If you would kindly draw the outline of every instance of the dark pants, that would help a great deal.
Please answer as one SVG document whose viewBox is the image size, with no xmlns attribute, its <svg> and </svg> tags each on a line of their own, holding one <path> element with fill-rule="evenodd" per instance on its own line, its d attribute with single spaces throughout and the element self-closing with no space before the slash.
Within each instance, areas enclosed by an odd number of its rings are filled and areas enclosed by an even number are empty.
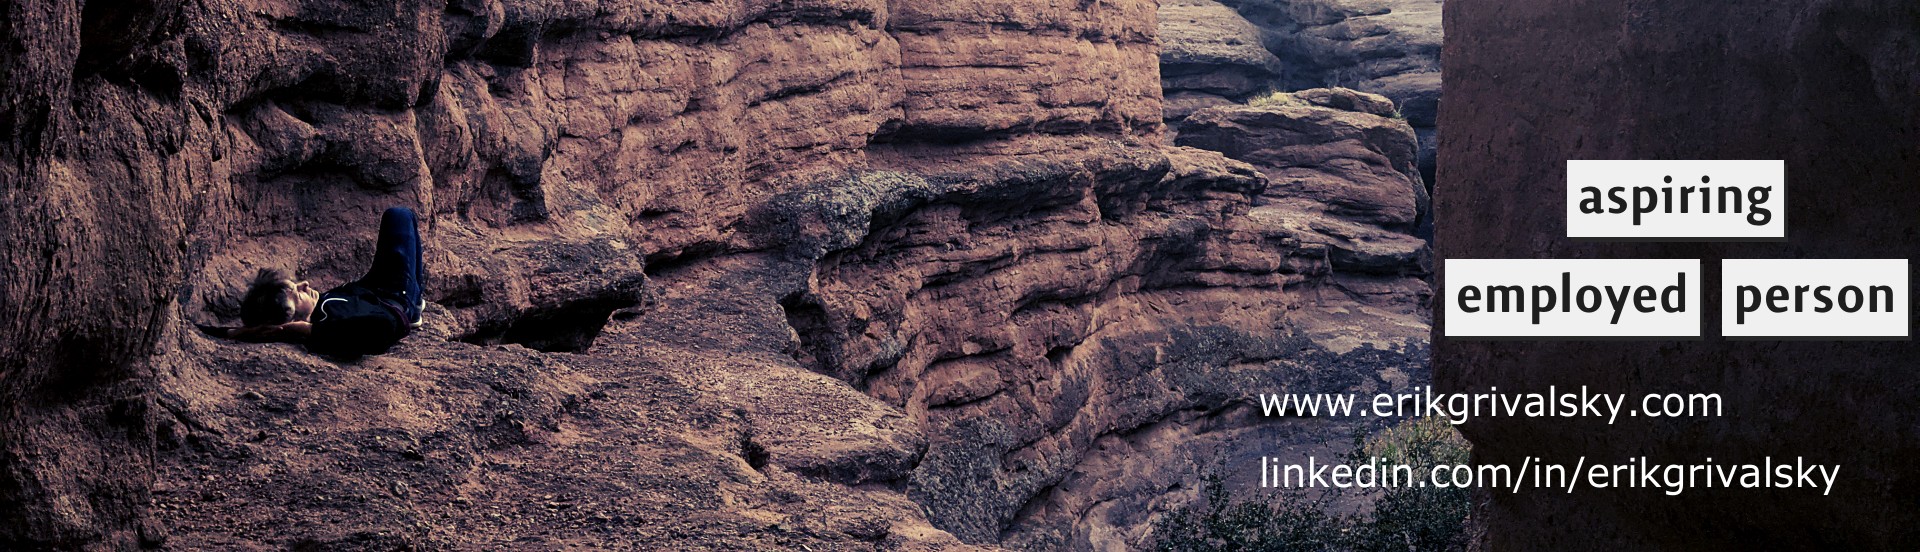
<svg viewBox="0 0 1920 552">
<path fill-rule="evenodd" d="M 397 297 L 405 306 L 406 322 L 410 324 L 419 320 L 423 303 L 421 284 L 422 276 L 421 248 L 415 213 L 407 207 L 394 207 L 386 210 L 383 214 L 372 267 L 358 282 L 362 286 Z"/>
<path fill-rule="evenodd" d="M 321 295 L 313 316 L 308 348 L 317 353 L 350 357 L 368 354 L 382 354 L 410 333 L 410 327 L 418 322 L 424 305 L 421 293 L 421 251 L 415 215 L 410 209 L 397 207 L 384 212 L 372 267 L 362 279 L 332 289 Z"/>
</svg>

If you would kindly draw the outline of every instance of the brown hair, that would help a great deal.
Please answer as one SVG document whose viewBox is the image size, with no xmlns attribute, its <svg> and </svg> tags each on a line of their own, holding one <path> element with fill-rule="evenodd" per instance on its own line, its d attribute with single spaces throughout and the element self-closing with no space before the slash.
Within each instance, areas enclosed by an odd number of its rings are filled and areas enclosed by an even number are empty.
<svg viewBox="0 0 1920 552">
<path fill-rule="evenodd" d="M 244 326 L 262 326 L 282 324 L 291 321 L 296 308 L 296 300 L 291 278 L 284 272 L 277 269 L 265 268 L 259 270 L 241 301 L 241 319 Z"/>
</svg>

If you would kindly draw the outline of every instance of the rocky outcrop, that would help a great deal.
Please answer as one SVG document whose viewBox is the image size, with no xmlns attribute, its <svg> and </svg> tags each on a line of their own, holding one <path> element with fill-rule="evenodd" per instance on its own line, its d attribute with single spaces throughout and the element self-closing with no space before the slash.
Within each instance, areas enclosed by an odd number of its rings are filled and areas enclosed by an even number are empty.
<svg viewBox="0 0 1920 552">
<path fill-rule="evenodd" d="M 1316 250 L 1313 235 L 1363 241 L 1339 220 L 1263 210 L 1274 185 L 1262 171 L 1218 154 L 1163 145 L 1154 4 L 1042 2 L 559 3 L 485 0 L 395 4 L 152 0 L 115 5 L 17 1 L 0 24 L 0 117 L 11 131 L 0 144 L 0 310 L 0 503 L 0 548 L 393 549 L 647 546 L 664 548 L 961 549 L 971 544 L 1083 549 L 1141 546 L 1152 515 L 1190 495 L 1201 465 L 1283 442 L 1340 428 L 1332 419 L 1250 424 L 1249 392 L 1391 388 L 1421 375 L 1422 313 L 1354 281 L 1346 269 L 1396 263 Z M 429 325 L 389 355 L 342 364 L 289 345 L 216 341 L 194 327 L 235 322 L 240 285 L 257 267 L 278 266 L 330 287 L 361 273 L 379 209 L 398 203 L 420 211 L 428 253 Z M 1376 218 L 1399 217 L 1396 198 Z"/>
<path fill-rule="evenodd" d="M 1920 148 L 1919 60 L 1920 10 L 1913 2 L 1848 0 L 1715 6 L 1599 0 L 1448 2 L 1447 95 L 1439 121 L 1447 131 L 1439 174 L 1448 185 L 1435 189 L 1439 253 L 1450 258 L 1701 258 L 1711 275 L 1718 258 L 1912 258 L 1920 224 L 1912 207 L 1920 204 Z M 1920 427 L 1920 392 L 1909 372 L 1920 349 L 1914 342 L 1742 341 L 1707 340 L 1692 342 L 1437 342 L 1436 383 L 1448 393 L 1581 386 L 1612 393 L 1720 393 L 1724 416 L 1632 420 L 1613 425 L 1567 419 L 1483 418 L 1461 426 L 1483 462 L 1625 462 L 1641 456 L 1658 463 L 1793 461 L 1843 465 L 1830 497 L 1816 490 L 1690 488 L 1677 497 L 1646 488 L 1491 494 L 1485 513 L 1489 549 L 1807 549 L 1910 549 L 1920 545 L 1915 427 Z M 1786 203 L 1789 241 L 1782 243 L 1591 243 L 1566 239 L 1562 194 L 1566 159 L 1783 159 L 1791 195 Z M 1703 335 L 1720 335 L 1719 316 L 1708 315 Z"/>
<path fill-rule="evenodd" d="M 1419 166 L 1428 183 L 1433 181 L 1433 156 L 1437 142 L 1436 115 L 1440 97 L 1441 0 L 1221 0 L 1241 17 L 1188 18 L 1188 22 L 1168 16 L 1168 6 L 1162 6 L 1162 34 L 1167 35 L 1179 25 L 1212 27 L 1196 34 L 1240 38 L 1249 23 L 1258 29 L 1263 47 L 1276 57 L 1281 70 L 1264 86 L 1279 90 L 1300 90 L 1324 87 L 1343 87 L 1383 95 L 1393 100 L 1421 139 Z M 1205 106 L 1193 101 L 1175 101 L 1190 95 L 1175 95 L 1176 82 L 1168 81 L 1169 122 Z M 1222 62 L 1215 73 L 1236 74 L 1241 64 Z M 1197 68 L 1183 68 L 1182 73 L 1201 73 Z"/>
<path fill-rule="evenodd" d="M 1417 141 L 1406 121 L 1397 117 L 1392 102 L 1384 97 L 1343 89 L 1313 89 L 1268 97 L 1257 105 L 1208 108 L 1181 121 L 1177 144 L 1224 152 L 1228 157 L 1252 163 L 1271 182 L 1253 216 L 1274 221 L 1263 226 L 1285 240 L 1300 244 L 1306 254 L 1323 256 L 1348 292 L 1370 297 L 1397 314 L 1382 319 L 1405 319 L 1407 310 L 1420 310 L 1431 294 L 1426 278 L 1432 267 L 1425 238 L 1432 232 L 1431 211 L 1426 189 L 1415 167 Z"/>
<path fill-rule="evenodd" d="M 1279 96 L 1258 106 L 1215 107 L 1199 111 L 1181 123 L 1177 144 L 1224 152 L 1229 157 L 1252 163 L 1272 180 L 1271 203 L 1287 205 L 1299 210 L 1314 210 L 1359 222 L 1410 233 L 1428 214 L 1428 196 L 1414 165 L 1417 142 L 1405 120 L 1395 118 L 1392 102 L 1380 96 L 1343 89 L 1314 89 Z"/>
<path fill-rule="evenodd" d="M 1280 60 L 1266 49 L 1263 32 L 1232 9 L 1212 0 L 1170 0 L 1159 5 L 1160 68 L 1164 98 L 1164 116 L 1168 121 L 1178 120 L 1201 108 L 1240 102 L 1255 94 L 1268 91 L 1282 72 Z"/>
<path fill-rule="evenodd" d="M 1249 389 L 1343 389 L 1381 385 L 1378 371 L 1418 372 L 1423 321 L 1415 304 L 1398 305 L 1406 326 L 1393 326 L 1382 316 L 1373 333 L 1342 336 L 1369 341 L 1367 349 L 1344 355 L 1305 336 L 1335 336 L 1324 326 L 1294 320 L 1317 320 L 1318 313 L 1361 309 L 1350 295 L 1336 288 L 1313 294 L 1333 276 L 1325 258 L 1292 253 L 1307 247 L 1248 210 L 1264 182 L 1245 166 L 1209 153 L 1180 150 L 1148 154 L 1091 143 L 1069 156 L 1001 150 L 988 159 L 915 158 L 895 164 L 927 182 L 930 194 L 993 183 L 970 193 L 993 199 L 991 203 L 945 203 L 872 221 L 863 242 L 822 258 L 811 288 L 784 303 L 801 338 L 801 358 L 921 420 L 934 437 L 906 489 L 941 526 L 968 542 L 994 542 L 1034 549 L 1142 547 L 1151 509 L 1217 457 L 1250 456 L 1306 436 L 1269 440 L 1231 438 L 1272 429 L 1248 422 L 1244 400 Z M 1304 367 L 1328 359 L 1348 359 L 1345 366 L 1314 374 Z M 1345 419 L 1295 423 L 1330 431 Z M 863 188 L 837 184 L 835 196 Z M 860 193 L 837 204 L 885 194 Z"/>
<path fill-rule="evenodd" d="M 1431 127 L 1439 94 L 1441 31 L 1441 0 L 1225 0 L 1227 4 L 1267 32 L 1266 46 L 1286 64 L 1283 87 L 1291 90 L 1336 86 L 1383 94 L 1397 101 L 1415 127 Z"/>
</svg>

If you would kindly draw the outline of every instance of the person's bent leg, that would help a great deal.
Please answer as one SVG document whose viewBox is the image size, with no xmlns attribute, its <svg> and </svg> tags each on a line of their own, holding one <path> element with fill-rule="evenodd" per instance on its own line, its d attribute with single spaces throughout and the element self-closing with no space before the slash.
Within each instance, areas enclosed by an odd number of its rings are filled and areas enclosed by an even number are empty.
<svg viewBox="0 0 1920 552">
<path fill-rule="evenodd" d="M 384 212 L 372 267 L 361 281 L 362 285 L 399 296 L 406 307 L 407 323 L 413 324 L 419 321 L 424 302 L 421 286 L 421 249 L 415 213 L 406 207 L 392 207 Z"/>
</svg>

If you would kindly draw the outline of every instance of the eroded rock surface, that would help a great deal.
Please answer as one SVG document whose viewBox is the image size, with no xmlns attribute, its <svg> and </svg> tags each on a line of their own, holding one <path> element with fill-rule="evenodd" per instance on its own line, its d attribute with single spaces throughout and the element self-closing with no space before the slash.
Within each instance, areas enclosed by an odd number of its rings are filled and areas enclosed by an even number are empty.
<svg viewBox="0 0 1920 552">
<path fill-rule="evenodd" d="M 1343 89 L 1313 89 L 1280 95 L 1259 106 L 1228 106 L 1203 109 L 1181 122 L 1177 144 L 1218 151 L 1256 166 L 1271 182 L 1253 216 L 1272 218 L 1271 228 L 1284 228 L 1313 253 L 1324 255 L 1336 273 L 1402 278 L 1403 298 L 1419 303 L 1428 289 L 1423 279 L 1430 265 L 1424 236 L 1431 232 L 1431 207 L 1415 165 L 1417 141 L 1407 122 L 1395 116 L 1393 103 L 1384 97 Z"/>
<path fill-rule="evenodd" d="M 1420 138 L 1420 170 L 1429 183 L 1434 179 L 1434 153 L 1437 143 L 1436 116 L 1441 92 L 1440 53 L 1442 41 L 1441 0 L 1220 0 L 1240 17 L 1173 17 L 1167 11 L 1190 0 L 1162 5 L 1161 26 L 1163 36 L 1178 36 L 1176 31 L 1233 40 L 1245 35 L 1249 24 L 1256 28 L 1264 48 L 1277 58 L 1280 71 L 1261 87 L 1289 91 L 1328 87 L 1342 87 L 1383 95 L 1393 100 Z M 1184 90 L 1183 81 L 1167 80 L 1168 120 L 1173 121 L 1201 108 L 1222 103 Z M 1210 72 L 1201 66 L 1184 65 L 1178 74 L 1212 74 L 1217 79 L 1246 73 L 1243 62 L 1219 61 Z M 1173 63 L 1163 52 L 1163 63 Z"/>
<path fill-rule="evenodd" d="M 0 212 L 0 407 L 0 502 L 0 545 L 10 548 L 338 549 L 653 548 L 939 549 L 990 546 L 1109 549 L 1142 545 L 1153 514 L 1188 497 L 1203 464 L 1272 444 L 1235 435 L 1326 433 L 1338 420 L 1250 421 L 1249 393 L 1389 388 L 1419 376 L 1425 313 L 1374 280 L 1402 268 L 1389 249 L 1337 254 L 1314 240 L 1371 241 L 1352 223 L 1399 229 L 1407 201 L 1382 197 L 1374 215 L 1275 212 L 1273 169 L 1163 143 L 1154 4 L 1146 2 L 733 1 L 697 4 L 501 2 L 158 2 L 16 3 L 4 22 Z M 290 345 L 215 341 L 194 326 L 235 323 L 240 286 L 256 267 L 279 266 L 331 287 L 362 272 L 380 208 L 406 204 L 424 215 L 430 325 L 387 356 L 337 363 Z"/>
<path fill-rule="evenodd" d="M 1040 155 L 994 148 L 992 158 L 905 158 L 897 165 L 926 180 L 932 193 L 951 193 L 958 183 L 995 183 L 970 193 L 992 201 L 967 205 L 936 200 L 926 208 L 874 220 L 864 242 L 821 259 L 811 289 L 785 303 L 802 342 L 801 356 L 922 422 L 933 437 L 907 488 L 940 525 L 965 540 L 1041 549 L 1138 547 L 1145 544 L 1148 515 L 1216 459 L 1270 451 L 1287 440 L 1236 439 L 1261 427 L 1242 412 L 1249 389 L 1337 390 L 1390 387 L 1377 372 L 1416 372 L 1425 325 L 1418 300 L 1377 306 L 1334 280 L 1334 269 L 1277 220 L 1252 213 L 1264 183 L 1255 171 L 1210 152 L 1177 149 L 1153 153 L 1095 144 Z M 1307 336 L 1367 340 L 1366 352 L 1392 348 L 1392 354 L 1365 362 L 1369 372 L 1311 368 L 1360 343 L 1317 344 Z M 1393 310 L 1394 318 L 1371 312 L 1370 332 L 1329 331 L 1322 317 L 1374 308 Z M 1204 423 L 1220 415 L 1240 423 Z M 1348 422 L 1317 419 L 1325 427 Z M 1206 440 L 1181 437 L 1212 432 Z"/>
<path fill-rule="evenodd" d="M 1287 65 L 1285 88 L 1292 89 L 1338 86 L 1383 94 L 1399 102 L 1415 126 L 1431 126 L 1439 91 L 1439 58 L 1442 36 L 1440 13 L 1442 0 L 1225 0 L 1248 19 L 1267 31 L 1268 47 Z"/>
<path fill-rule="evenodd" d="M 1178 120 L 1201 108 L 1243 101 L 1252 95 L 1269 91 L 1282 73 L 1281 61 L 1266 49 L 1264 32 L 1231 8 L 1212 0 L 1170 0 L 1159 4 L 1160 70 L 1165 101 L 1164 114 L 1167 121 Z"/>
</svg>

